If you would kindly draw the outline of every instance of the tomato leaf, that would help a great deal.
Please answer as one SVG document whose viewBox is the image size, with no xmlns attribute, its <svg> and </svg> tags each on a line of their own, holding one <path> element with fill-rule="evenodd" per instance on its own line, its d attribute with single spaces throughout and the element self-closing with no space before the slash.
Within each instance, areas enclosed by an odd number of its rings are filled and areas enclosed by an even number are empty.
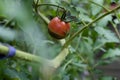
<svg viewBox="0 0 120 80">
<path fill-rule="evenodd" d="M 114 49 L 110 49 L 104 54 L 102 58 L 105 59 L 106 58 L 110 58 L 120 56 L 120 49 L 118 48 Z"/>
<path fill-rule="evenodd" d="M 96 15 L 99 11 L 100 13 L 101 8 L 102 9 L 100 6 L 93 4 L 91 4 L 92 14 L 92 15 Z M 93 0 L 93 2 L 98 3 L 96 4 L 102 5 L 104 1 L 102 0 Z"/>
<path fill-rule="evenodd" d="M 92 46 L 93 42 L 91 38 L 84 37 L 83 41 L 82 39 L 80 43 L 80 48 L 79 49 L 80 53 L 82 53 L 86 55 L 91 58 L 92 58 L 93 54 L 92 48 L 94 48 Z"/>
<path fill-rule="evenodd" d="M 108 15 L 106 16 L 100 20 L 97 24 L 99 26 L 104 27 L 108 24 L 109 23 L 107 22 L 112 20 L 112 16 L 110 15 Z"/>
<path fill-rule="evenodd" d="M 15 70 L 12 70 L 8 68 L 6 69 L 5 69 L 4 73 L 6 76 L 6 78 L 12 80 L 12 79 L 19 80 L 20 80 L 20 78 L 18 74 Z"/>
<path fill-rule="evenodd" d="M 80 19 L 87 22 L 91 22 L 92 20 L 90 17 L 84 14 L 80 14 L 79 17 Z"/>
<path fill-rule="evenodd" d="M 108 29 L 106 29 L 102 27 L 96 27 L 95 30 L 99 35 L 99 37 L 103 37 L 101 39 L 105 42 L 117 42 L 118 44 L 119 40 L 116 36 L 115 33 L 114 33 Z"/>
<path fill-rule="evenodd" d="M 94 50 L 98 49 L 105 45 L 107 43 L 114 43 L 112 42 L 119 43 L 120 42 L 118 38 L 116 37 L 115 33 L 114 33 L 111 31 L 102 27 L 96 27 L 95 30 L 98 34 L 98 37 L 95 42 L 94 46 Z"/>
</svg>

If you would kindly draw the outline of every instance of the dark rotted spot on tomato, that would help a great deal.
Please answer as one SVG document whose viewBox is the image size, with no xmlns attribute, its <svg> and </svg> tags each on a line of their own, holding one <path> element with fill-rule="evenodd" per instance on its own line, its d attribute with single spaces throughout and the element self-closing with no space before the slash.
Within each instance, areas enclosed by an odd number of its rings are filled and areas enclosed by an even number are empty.
<svg viewBox="0 0 120 80">
<path fill-rule="evenodd" d="M 57 34 L 52 32 L 48 29 L 49 34 L 54 38 L 58 39 L 62 39 L 66 37 L 67 36 L 61 36 Z"/>
</svg>

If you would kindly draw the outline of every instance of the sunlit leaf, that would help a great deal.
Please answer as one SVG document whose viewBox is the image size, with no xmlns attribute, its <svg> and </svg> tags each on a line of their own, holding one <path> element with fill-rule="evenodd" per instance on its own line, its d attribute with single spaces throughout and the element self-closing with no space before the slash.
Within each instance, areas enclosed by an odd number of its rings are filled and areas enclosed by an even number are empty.
<svg viewBox="0 0 120 80">
<path fill-rule="evenodd" d="M 102 58 L 105 59 L 106 58 L 110 58 L 120 56 L 120 49 L 118 48 L 114 49 L 110 49 L 104 54 Z"/>
<path fill-rule="evenodd" d="M 89 16 L 82 14 L 80 14 L 79 17 L 80 19 L 87 22 L 91 22 L 92 20 Z"/>
<path fill-rule="evenodd" d="M 97 39 L 96 40 L 95 44 L 94 45 L 94 50 L 98 49 L 102 47 L 107 43 L 113 43 L 111 42 L 119 43 L 119 40 L 115 34 L 116 33 L 114 33 L 111 31 L 102 27 L 96 27 L 95 30 L 99 35 Z"/>
<path fill-rule="evenodd" d="M 99 35 L 101 37 L 101 41 L 102 40 L 105 42 L 117 42 L 118 44 L 119 40 L 116 36 L 115 33 L 114 33 L 111 31 L 102 27 L 96 27 L 95 30 Z"/>
<path fill-rule="evenodd" d="M 107 22 L 112 20 L 112 16 L 110 15 L 108 15 L 106 16 L 100 20 L 97 24 L 99 26 L 104 27 L 108 24 L 109 23 Z"/>
<path fill-rule="evenodd" d="M 103 9 L 99 6 L 91 3 L 92 13 L 94 15 L 95 15 L 99 12 L 101 11 L 99 10 Z M 103 5 L 104 0 L 94 0 L 92 1 L 100 5 Z"/>
<path fill-rule="evenodd" d="M 80 42 L 80 47 L 77 49 L 81 52 L 78 54 L 82 54 L 86 56 L 87 58 L 92 59 L 93 59 L 93 49 L 92 51 L 93 45 L 92 47 L 93 43 L 91 38 L 84 38 L 83 41 Z"/>
</svg>

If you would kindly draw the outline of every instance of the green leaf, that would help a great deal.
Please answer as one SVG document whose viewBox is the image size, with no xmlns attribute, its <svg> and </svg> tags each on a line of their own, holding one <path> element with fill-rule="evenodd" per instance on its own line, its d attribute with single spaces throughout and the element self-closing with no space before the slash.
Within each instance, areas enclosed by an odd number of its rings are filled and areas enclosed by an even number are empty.
<svg viewBox="0 0 120 80">
<path fill-rule="evenodd" d="M 27 74 L 23 73 L 25 72 L 20 72 L 19 75 L 21 80 L 30 80 L 27 78 Z"/>
<path fill-rule="evenodd" d="M 8 68 L 6 69 L 5 69 L 4 73 L 7 79 L 12 80 L 21 80 L 18 74 L 15 70 L 12 70 Z"/>
<path fill-rule="evenodd" d="M 91 22 L 92 20 L 89 16 L 82 14 L 79 15 L 80 20 L 86 21 L 87 22 Z"/>
<path fill-rule="evenodd" d="M 73 65 L 84 69 L 85 67 L 86 69 L 87 65 L 82 63 L 78 63 L 72 62 Z"/>
<path fill-rule="evenodd" d="M 111 31 L 102 27 L 95 27 L 95 31 L 99 34 L 100 37 L 103 37 L 100 39 L 104 41 L 101 41 L 105 43 L 106 42 L 117 42 L 118 44 L 119 40 L 116 36 L 115 33 L 114 33 Z"/>
<path fill-rule="evenodd" d="M 110 58 L 118 56 L 120 56 L 120 49 L 118 48 L 114 49 L 109 49 L 108 52 L 105 53 L 102 58 L 105 59 L 106 58 Z"/>
<path fill-rule="evenodd" d="M 112 16 L 110 15 L 108 15 L 106 16 L 100 20 L 97 24 L 99 26 L 104 27 L 108 24 L 109 23 L 107 22 L 112 20 Z"/>
<path fill-rule="evenodd" d="M 104 28 L 105 27 L 95 27 L 95 31 L 98 33 L 98 37 L 96 41 L 95 42 L 93 51 L 94 50 L 99 49 L 100 48 L 106 44 L 107 43 L 111 43 L 116 42 L 114 43 L 119 43 L 119 40 L 116 36 L 114 32 L 113 34 L 113 32 L 109 30 Z"/>
<path fill-rule="evenodd" d="M 100 12 L 101 9 L 103 9 L 99 6 L 94 4 L 91 4 L 92 14 L 92 15 L 96 15 L 99 11 Z M 92 1 L 100 5 L 103 5 L 104 0 L 94 0 Z"/>
<path fill-rule="evenodd" d="M 87 14 L 88 12 L 83 8 L 78 6 L 77 8 L 76 6 L 76 10 L 82 14 L 85 13 Z"/>
<path fill-rule="evenodd" d="M 12 80 L 30 80 L 26 77 L 28 76 L 23 72 L 18 72 L 15 70 L 8 68 L 7 67 L 4 71 L 5 79 Z"/>
<path fill-rule="evenodd" d="M 92 55 L 89 53 L 92 53 L 92 39 L 90 38 L 85 38 L 85 36 L 83 40 L 80 44 L 80 49 L 78 50 L 82 53 L 88 54 L 89 56 L 89 54 Z"/>
</svg>

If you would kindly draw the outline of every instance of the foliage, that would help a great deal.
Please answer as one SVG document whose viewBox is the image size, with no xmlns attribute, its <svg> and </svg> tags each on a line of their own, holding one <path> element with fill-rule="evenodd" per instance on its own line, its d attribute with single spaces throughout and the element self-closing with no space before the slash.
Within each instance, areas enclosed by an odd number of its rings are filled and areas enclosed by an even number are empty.
<svg viewBox="0 0 120 80">
<path fill-rule="evenodd" d="M 50 20 L 54 17 L 58 16 L 61 17 L 64 11 L 62 8 L 63 8 L 68 11 L 67 18 L 74 21 L 70 22 L 71 25 L 71 29 L 69 35 L 64 40 L 69 41 L 72 35 L 97 18 L 108 11 L 110 11 L 110 5 L 113 1 L 119 4 L 120 2 L 119 0 L 33 0 L 1 0 L 0 3 L 0 40 L 1 44 L 7 44 L 11 45 L 20 50 L 31 53 L 31 54 L 48 59 L 52 59 L 56 57 L 61 50 L 62 52 L 62 47 L 58 40 L 55 39 L 50 36 L 48 32 L 48 25 L 38 12 L 40 12 Z M 107 76 L 101 73 L 102 71 L 99 69 L 97 69 L 97 66 L 107 65 L 108 64 L 115 60 L 119 60 L 120 52 L 120 46 L 119 48 L 120 40 L 120 30 L 119 26 L 120 22 L 120 15 L 119 10 L 117 10 L 110 14 L 109 14 L 98 21 L 92 24 L 73 39 L 72 39 L 70 44 L 69 42 L 69 53 L 61 65 L 55 72 L 55 73 L 57 73 L 52 76 L 52 80 L 113 80 L 114 77 L 111 75 Z M 19 58 L 8 58 L 10 59 L 6 59 L 0 60 L 0 80 L 42 80 L 43 75 L 42 72 L 41 68 L 44 67 L 40 64 L 31 63 L 31 62 L 18 59 Z M 51 6 L 50 4 L 55 4 Z M 41 4 L 38 6 L 36 5 Z M 59 7 L 56 6 L 59 5 Z M 48 64 L 51 65 L 53 64 Z"/>
</svg>

